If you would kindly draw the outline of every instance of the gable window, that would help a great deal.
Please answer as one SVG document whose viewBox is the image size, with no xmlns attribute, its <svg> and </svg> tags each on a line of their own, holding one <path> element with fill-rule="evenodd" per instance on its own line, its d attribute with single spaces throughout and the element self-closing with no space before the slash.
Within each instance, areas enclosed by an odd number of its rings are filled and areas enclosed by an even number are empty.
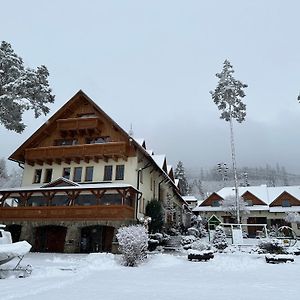
<svg viewBox="0 0 300 300">
<path fill-rule="evenodd" d="M 88 166 L 90 167 L 86 167 L 85 174 L 85 181 L 92 181 L 93 179 L 93 171 L 94 167 L 92 166 Z"/>
<path fill-rule="evenodd" d="M 36 169 L 34 175 L 33 183 L 40 183 L 41 181 L 42 169 Z"/>
<path fill-rule="evenodd" d="M 79 142 L 78 141 L 77 139 L 57 139 L 59 140 L 55 140 L 54 145 L 57 146 L 64 146 L 75 145 Z"/>
<path fill-rule="evenodd" d="M 112 165 L 106 165 L 104 168 L 104 176 L 103 180 L 106 181 L 111 181 L 112 179 Z"/>
<path fill-rule="evenodd" d="M 70 179 L 71 169 L 72 168 L 66 167 L 68 168 L 63 168 L 63 172 L 62 177 L 67 178 L 65 179 Z"/>
<path fill-rule="evenodd" d="M 291 204 L 289 200 L 283 200 L 282 203 L 282 207 L 291 207 Z"/>
<path fill-rule="evenodd" d="M 74 170 L 73 181 L 75 182 L 79 182 L 81 181 L 82 173 L 82 167 L 75 167 Z"/>
<path fill-rule="evenodd" d="M 218 200 L 214 200 L 213 202 L 212 200 L 211 206 L 214 207 L 219 207 L 220 206 L 220 202 Z"/>
<path fill-rule="evenodd" d="M 87 138 L 86 140 L 86 144 L 99 144 L 106 143 L 110 141 L 110 138 L 107 136 L 103 137 L 97 137 Z"/>
<path fill-rule="evenodd" d="M 46 169 L 45 172 L 44 179 L 44 183 L 48 183 L 51 182 L 52 176 L 52 174 L 53 170 L 51 169 Z"/>
<path fill-rule="evenodd" d="M 124 170 L 125 166 L 123 165 L 117 165 L 116 168 L 116 174 L 115 179 L 118 180 L 124 180 Z"/>
<path fill-rule="evenodd" d="M 246 206 L 253 206 L 253 201 L 251 200 L 245 200 Z"/>
</svg>

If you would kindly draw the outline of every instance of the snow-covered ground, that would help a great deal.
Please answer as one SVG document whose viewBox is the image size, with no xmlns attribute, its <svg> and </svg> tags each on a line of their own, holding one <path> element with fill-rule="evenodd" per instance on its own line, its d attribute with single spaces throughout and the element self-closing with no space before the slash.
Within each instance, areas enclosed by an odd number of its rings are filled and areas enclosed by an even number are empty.
<svg viewBox="0 0 300 300">
<path fill-rule="evenodd" d="M 265 300 L 264 299 L 281 300 L 298 299 L 300 294 L 299 280 L 300 276 L 300 257 L 295 256 L 295 262 L 275 265 L 266 263 L 263 255 L 236 252 L 227 254 L 216 254 L 214 259 L 207 262 L 189 262 L 186 255 L 155 254 L 149 256 L 147 262 L 137 268 L 124 267 L 119 264 L 119 257 L 111 254 L 92 254 L 88 255 L 74 254 L 46 254 L 30 253 L 24 259 L 22 264 L 32 264 L 33 272 L 30 277 L 22 279 L 9 278 L 0 280 L 0 299 L 45 300 L 60 299 L 69 300 L 124 299 L 128 300 L 155 299 L 234 299 L 238 300 L 251 299 Z"/>
</svg>

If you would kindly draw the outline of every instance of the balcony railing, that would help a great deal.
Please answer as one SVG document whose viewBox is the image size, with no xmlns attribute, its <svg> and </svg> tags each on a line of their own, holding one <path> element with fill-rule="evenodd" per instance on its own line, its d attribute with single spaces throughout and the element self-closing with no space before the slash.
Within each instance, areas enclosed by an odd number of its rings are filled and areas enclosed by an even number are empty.
<svg viewBox="0 0 300 300">
<path fill-rule="evenodd" d="M 63 134 L 68 134 L 66 133 L 71 132 L 73 133 L 77 131 L 79 132 L 82 131 L 86 132 L 88 130 L 100 130 L 103 124 L 103 122 L 97 117 L 94 117 L 90 118 L 79 118 L 61 119 L 57 120 L 57 124 L 58 128 Z"/>
<path fill-rule="evenodd" d="M 134 220 L 134 208 L 124 205 L 100 205 L 98 206 L 68 206 L 52 207 L 48 206 L 40 207 L 0 207 L 0 218 L 2 221 L 9 220 L 19 221 L 24 220 L 68 220 L 72 221 L 79 220 Z"/>
<path fill-rule="evenodd" d="M 62 146 L 54 146 L 34 148 L 30 148 L 25 150 L 25 160 L 29 163 L 38 161 L 61 160 L 67 159 L 71 160 L 80 159 L 85 159 L 86 157 L 95 158 L 95 157 L 100 158 L 123 157 L 127 157 L 126 146 L 126 142 L 108 142 L 110 143 L 98 144 L 86 144 L 82 145 Z"/>
</svg>

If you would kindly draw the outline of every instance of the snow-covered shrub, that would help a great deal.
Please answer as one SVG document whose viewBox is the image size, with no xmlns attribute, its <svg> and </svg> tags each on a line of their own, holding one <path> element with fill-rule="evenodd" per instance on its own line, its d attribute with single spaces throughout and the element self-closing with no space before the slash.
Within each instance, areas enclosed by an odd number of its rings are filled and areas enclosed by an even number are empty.
<svg viewBox="0 0 300 300">
<path fill-rule="evenodd" d="M 207 243 L 200 240 L 198 240 L 194 241 L 191 245 L 191 249 L 194 250 L 202 251 L 205 250 L 210 250 L 211 248 L 211 246 Z"/>
<path fill-rule="evenodd" d="M 194 227 L 191 227 L 187 229 L 188 235 L 191 235 L 197 237 L 199 236 L 199 230 Z"/>
<path fill-rule="evenodd" d="M 119 228 L 116 236 L 118 240 L 119 246 L 119 251 L 121 252 L 125 266 L 132 266 L 130 267 L 136 266 L 146 258 L 146 252 L 148 244 L 148 235 L 146 230 L 144 226 L 138 225 L 131 225 L 131 226 Z"/>
<path fill-rule="evenodd" d="M 181 243 L 183 246 L 189 244 L 193 243 L 196 239 L 196 237 L 192 235 L 188 235 L 186 236 L 182 236 Z"/>
<path fill-rule="evenodd" d="M 208 233 L 204 225 L 202 224 L 200 224 L 198 229 L 199 233 L 199 238 L 202 238 L 207 236 L 208 234 Z"/>
<path fill-rule="evenodd" d="M 156 240 L 160 243 L 162 243 L 163 239 L 163 237 L 164 237 L 162 233 L 153 233 L 155 234 L 150 234 L 149 237 L 151 239 Z"/>
<path fill-rule="evenodd" d="M 213 246 L 219 250 L 223 250 L 228 247 L 228 244 L 226 240 L 226 236 L 223 227 L 219 226 L 217 226 L 212 241 Z"/>
<path fill-rule="evenodd" d="M 265 240 L 262 240 L 258 245 L 259 249 L 261 249 L 264 253 L 277 254 L 284 254 L 285 252 L 284 246 L 281 240 L 275 239 L 269 239 Z"/>
</svg>

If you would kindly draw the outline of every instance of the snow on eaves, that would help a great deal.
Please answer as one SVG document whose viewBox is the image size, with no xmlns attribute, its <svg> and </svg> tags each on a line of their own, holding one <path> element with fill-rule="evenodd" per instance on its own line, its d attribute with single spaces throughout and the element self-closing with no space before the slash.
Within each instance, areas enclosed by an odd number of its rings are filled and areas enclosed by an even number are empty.
<svg viewBox="0 0 300 300">
<path fill-rule="evenodd" d="M 300 186 L 285 186 L 271 187 L 267 187 L 267 185 L 260 185 L 260 186 L 238 187 L 238 192 L 240 196 L 241 196 L 248 191 L 249 192 L 264 202 L 268 205 L 270 204 L 278 197 L 284 192 L 286 192 L 300 200 Z M 216 192 L 218 195 L 224 199 L 227 197 L 236 195 L 235 194 L 235 188 L 233 187 L 226 187 Z"/>
<path fill-rule="evenodd" d="M 152 155 L 152 157 L 157 165 L 163 170 L 163 167 L 166 160 L 166 155 Z"/>
</svg>

